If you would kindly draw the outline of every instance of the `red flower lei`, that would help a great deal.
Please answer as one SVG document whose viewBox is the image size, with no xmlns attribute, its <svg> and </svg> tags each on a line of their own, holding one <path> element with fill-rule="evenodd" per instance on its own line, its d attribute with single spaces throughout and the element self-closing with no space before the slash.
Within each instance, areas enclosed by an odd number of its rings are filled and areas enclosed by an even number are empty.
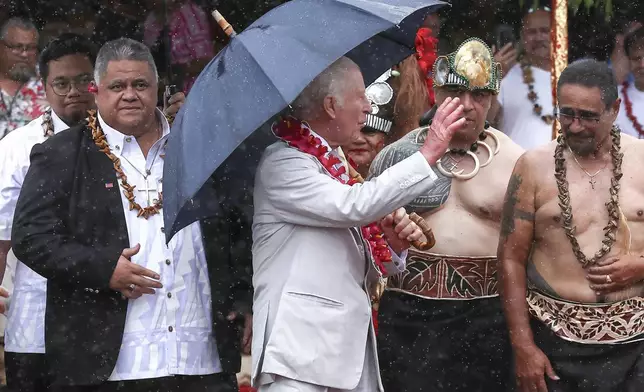
<svg viewBox="0 0 644 392">
<path fill-rule="evenodd" d="M 284 141 L 291 147 L 315 157 L 329 173 L 332 177 L 340 182 L 351 186 L 360 182 L 355 178 L 353 178 L 348 175 L 345 168 L 337 157 L 328 155 L 330 149 L 323 145 L 321 139 L 313 135 L 308 125 L 292 117 L 286 117 L 271 126 L 273 133 L 279 138 Z M 391 252 L 381 229 L 378 224 L 375 222 L 368 225 L 361 227 L 361 232 L 365 240 L 368 242 L 372 256 L 376 266 L 382 274 L 386 274 L 386 270 L 384 266 L 384 262 L 391 262 L 392 258 Z M 339 169 L 335 167 L 339 165 Z"/>
<path fill-rule="evenodd" d="M 434 106 L 435 102 L 432 73 L 434 63 L 437 57 L 437 51 L 438 39 L 432 36 L 432 30 L 426 27 L 422 27 L 417 32 L 415 42 L 416 53 L 419 66 L 424 77 L 425 77 L 428 94 L 429 96 L 430 106 Z"/>
<path fill-rule="evenodd" d="M 628 82 L 624 82 L 622 85 L 622 94 L 624 98 L 625 107 L 627 116 L 632 123 L 640 138 L 644 137 L 644 130 L 641 125 L 638 121 L 633 112 L 632 103 L 628 95 L 627 90 L 629 86 Z"/>
</svg>

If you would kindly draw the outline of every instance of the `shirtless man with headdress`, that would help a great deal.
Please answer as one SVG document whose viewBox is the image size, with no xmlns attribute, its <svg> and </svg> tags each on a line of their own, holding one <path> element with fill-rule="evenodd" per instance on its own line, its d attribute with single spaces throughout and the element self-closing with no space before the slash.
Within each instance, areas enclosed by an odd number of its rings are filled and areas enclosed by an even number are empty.
<svg viewBox="0 0 644 392">
<path fill-rule="evenodd" d="M 436 245 L 429 253 L 410 249 L 405 272 L 388 280 L 386 290 L 380 302 L 378 344 L 384 390 L 404 392 L 441 391 L 503 391 L 511 377 L 510 346 L 497 289 L 497 274 L 496 245 L 499 235 L 504 193 L 513 167 L 523 150 L 502 133 L 488 126 L 485 121 L 492 100 L 499 89 L 500 65 L 493 61 L 490 49 L 481 41 L 474 38 L 464 42 L 455 53 L 437 58 L 434 67 L 434 89 L 437 106 L 448 98 L 458 97 L 465 109 L 466 124 L 453 138 L 446 153 L 436 166 L 439 179 L 431 192 L 415 200 L 406 209 L 421 215 L 434 230 Z M 428 127 L 413 131 L 398 141 L 386 147 L 375 159 L 370 174 L 375 177 L 389 167 L 418 151 L 426 136 Z"/>
<path fill-rule="evenodd" d="M 591 60 L 582 60 L 568 66 L 560 75 L 557 88 L 559 107 L 557 116 L 562 128 L 558 140 L 523 154 L 517 163 L 507 188 L 498 254 L 501 265 L 502 297 L 516 361 L 516 377 L 520 391 L 558 392 L 579 391 L 606 392 L 632 392 L 644 390 L 644 238 L 644 178 L 640 172 L 644 164 L 644 142 L 624 134 L 614 125 L 620 106 L 614 76 L 607 64 Z"/>
</svg>

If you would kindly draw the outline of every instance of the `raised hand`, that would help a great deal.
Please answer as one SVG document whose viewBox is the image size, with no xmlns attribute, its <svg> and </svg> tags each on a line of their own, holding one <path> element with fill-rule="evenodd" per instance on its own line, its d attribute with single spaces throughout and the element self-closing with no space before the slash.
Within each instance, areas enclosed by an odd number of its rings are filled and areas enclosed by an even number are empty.
<svg viewBox="0 0 644 392">
<path fill-rule="evenodd" d="M 110 288 L 121 293 L 125 297 L 131 299 L 135 299 L 140 297 L 144 294 L 155 294 L 154 288 L 161 288 L 164 286 L 158 281 L 160 277 L 157 273 L 131 262 L 130 259 L 139 252 L 140 248 L 138 243 L 134 248 L 125 248 L 118 260 L 117 264 L 109 283 Z"/>
<path fill-rule="evenodd" d="M 430 165 L 434 165 L 444 154 L 454 134 L 464 126 L 466 121 L 463 115 L 464 108 L 460 103 L 459 98 L 453 98 L 449 97 L 439 106 L 428 130 L 426 139 L 420 151 L 427 160 Z"/>
<path fill-rule="evenodd" d="M 494 59 L 501 64 L 502 70 L 502 76 L 504 77 L 508 74 L 510 69 L 516 64 L 517 60 L 518 53 L 516 49 L 514 48 L 512 43 L 509 43 L 502 47 L 497 52 L 493 46 Z"/>
</svg>

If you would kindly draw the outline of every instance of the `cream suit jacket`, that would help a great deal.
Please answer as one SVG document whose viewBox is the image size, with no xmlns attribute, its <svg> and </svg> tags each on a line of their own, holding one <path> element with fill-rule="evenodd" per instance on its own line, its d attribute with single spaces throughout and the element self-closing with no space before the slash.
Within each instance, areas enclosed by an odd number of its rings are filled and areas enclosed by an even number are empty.
<svg viewBox="0 0 644 392">
<path fill-rule="evenodd" d="M 255 386 L 259 374 L 275 374 L 300 381 L 338 389 L 354 389 L 358 383 L 362 372 L 368 333 L 373 334 L 370 299 L 365 288 L 379 277 L 358 227 L 376 221 L 428 191 L 437 177 L 423 156 L 417 153 L 385 171 L 378 177 L 363 184 L 348 186 L 332 178 L 316 158 L 292 148 L 280 141 L 267 148 L 258 167 L 254 190 L 253 247 L 254 318 L 252 348 L 252 378 Z M 404 262 L 396 258 L 386 266 L 390 275 L 404 271 Z"/>
</svg>

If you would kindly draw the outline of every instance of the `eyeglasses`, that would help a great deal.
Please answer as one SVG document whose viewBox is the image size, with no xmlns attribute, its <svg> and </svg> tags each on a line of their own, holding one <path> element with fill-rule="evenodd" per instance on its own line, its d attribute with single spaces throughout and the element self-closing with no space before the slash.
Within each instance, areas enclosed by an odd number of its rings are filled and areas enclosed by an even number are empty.
<svg viewBox="0 0 644 392">
<path fill-rule="evenodd" d="M 580 124 L 585 127 L 592 127 L 599 123 L 601 119 L 601 114 L 594 113 L 581 111 L 579 114 L 576 114 L 574 110 L 565 108 L 554 111 L 557 118 L 562 125 L 567 126 L 572 125 L 575 119 L 579 120 Z"/>
<path fill-rule="evenodd" d="M 24 52 L 31 54 L 36 53 L 38 50 L 38 46 L 34 44 L 32 45 L 14 44 L 6 42 L 8 41 L 2 40 L 3 43 L 12 53 L 17 54 L 21 54 Z"/>
<path fill-rule="evenodd" d="M 52 89 L 55 94 L 60 96 L 64 96 L 68 95 L 72 88 L 73 85 L 78 91 L 83 93 L 88 91 L 88 88 L 93 79 L 90 75 L 81 75 L 74 78 L 56 78 L 50 85 Z"/>
</svg>

